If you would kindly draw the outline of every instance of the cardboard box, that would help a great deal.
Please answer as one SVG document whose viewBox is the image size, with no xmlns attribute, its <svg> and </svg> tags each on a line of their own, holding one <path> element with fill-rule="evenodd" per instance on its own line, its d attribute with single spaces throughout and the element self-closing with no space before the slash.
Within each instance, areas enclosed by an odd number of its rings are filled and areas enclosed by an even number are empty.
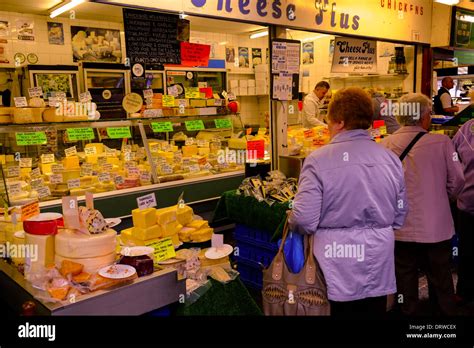
<svg viewBox="0 0 474 348">
<path fill-rule="evenodd" d="M 248 80 L 244 79 L 245 80 L 239 80 L 239 87 L 242 88 L 247 88 L 248 86 Z"/>
<path fill-rule="evenodd" d="M 237 80 L 230 80 L 229 82 L 229 86 L 231 90 L 234 89 L 238 88 L 239 86 L 239 81 Z"/>
<path fill-rule="evenodd" d="M 256 87 L 256 80 L 250 79 L 252 80 L 248 80 L 248 85 L 249 89 L 251 87 Z"/>
<path fill-rule="evenodd" d="M 207 106 L 206 99 L 191 99 L 190 102 L 190 106 L 193 107 L 205 107 Z"/>
<path fill-rule="evenodd" d="M 254 67 L 256 73 L 260 73 L 264 72 L 268 74 L 269 69 L 269 65 L 267 64 L 260 64 Z"/>
<path fill-rule="evenodd" d="M 248 87 L 248 95 L 256 95 L 256 87 Z"/>
<path fill-rule="evenodd" d="M 267 74 L 269 73 L 256 73 L 255 76 L 255 80 L 268 80 L 269 75 Z"/>
<path fill-rule="evenodd" d="M 255 87 L 260 88 L 258 87 L 263 88 L 264 88 L 268 85 L 267 80 L 263 79 L 258 79 L 257 78 Z"/>
<path fill-rule="evenodd" d="M 240 87 L 239 90 L 238 95 L 248 95 L 248 88 L 246 87 Z"/>
<path fill-rule="evenodd" d="M 258 95 L 267 95 L 269 92 L 269 88 L 265 87 L 266 86 L 262 86 L 260 87 L 256 87 L 255 90 L 255 94 Z"/>
<path fill-rule="evenodd" d="M 216 115 L 217 113 L 217 108 L 215 107 L 207 107 L 203 108 L 197 109 L 199 111 L 199 115 Z"/>
</svg>

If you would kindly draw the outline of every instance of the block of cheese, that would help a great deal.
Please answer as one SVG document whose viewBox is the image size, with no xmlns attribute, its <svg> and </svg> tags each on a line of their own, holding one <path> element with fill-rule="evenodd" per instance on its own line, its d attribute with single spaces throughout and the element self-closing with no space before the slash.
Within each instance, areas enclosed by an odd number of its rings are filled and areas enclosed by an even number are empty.
<svg viewBox="0 0 474 348">
<path fill-rule="evenodd" d="M 179 238 L 179 239 L 185 242 L 191 241 L 191 237 L 190 239 L 191 233 L 197 232 L 197 229 L 188 227 L 184 227 L 178 232 Z"/>
<path fill-rule="evenodd" d="M 187 224 L 186 223 L 186 227 L 189 227 L 199 229 L 209 227 L 208 222 L 209 221 L 203 220 L 193 220 L 193 221 Z"/>
<path fill-rule="evenodd" d="M 79 161 L 79 157 L 77 156 L 68 156 L 70 157 L 65 157 L 63 160 L 63 165 L 65 169 L 73 169 L 80 168 Z"/>
<path fill-rule="evenodd" d="M 26 257 L 25 263 L 30 272 L 34 273 L 41 270 L 45 267 L 54 263 L 55 247 L 55 235 L 33 235 L 26 232 L 25 243 L 26 245 L 34 246 L 37 253 L 37 255 L 30 255 L 31 257 Z"/>
<path fill-rule="evenodd" d="M 63 171 L 63 181 L 66 182 L 69 180 L 73 179 L 77 179 L 80 178 L 80 173 L 81 171 L 79 167 L 75 169 L 68 169 Z"/>
<path fill-rule="evenodd" d="M 173 235 L 178 233 L 182 228 L 183 227 L 178 221 L 174 221 L 167 224 L 161 226 L 162 230 L 162 236 L 165 237 L 169 237 Z"/>
<path fill-rule="evenodd" d="M 86 144 L 85 148 L 89 148 L 94 147 L 96 148 L 96 153 L 98 154 L 102 154 L 104 151 L 104 144 L 100 143 L 88 143 L 90 144 Z"/>
<path fill-rule="evenodd" d="M 32 168 L 20 168 L 20 175 L 23 177 L 29 177 L 30 172 L 32 171 Z"/>
<path fill-rule="evenodd" d="M 46 104 L 44 100 L 42 98 L 36 97 L 34 97 L 29 100 L 28 105 L 33 108 L 45 108 Z"/>
<path fill-rule="evenodd" d="M 202 242 L 207 241 L 211 239 L 213 233 L 213 229 L 211 228 L 202 228 L 190 234 L 190 237 L 192 241 L 197 242 Z"/>
<path fill-rule="evenodd" d="M 116 259 L 116 253 L 114 252 L 107 255 L 95 257 L 85 258 L 76 258 L 64 257 L 60 255 L 56 254 L 54 259 L 56 267 L 60 269 L 62 262 L 66 260 L 81 264 L 84 266 L 83 271 L 92 274 L 98 272 L 101 268 L 105 267 L 114 263 Z"/>
<path fill-rule="evenodd" d="M 157 210 L 154 208 L 148 208 L 144 209 L 134 209 L 132 212 L 132 216 L 133 224 L 135 227 L 146 228 L 150 227 L 156 224 L 156 216 Z"/>
<path fill-rule="evenodd" d="M 57 112 L 57 109 L 55 108 L 46 108 L 43 113 L 42 116 L 44 121 L 47 122 L 62 122 L 64 121 L 64 117 L 61 113 Z"/>
<path fill-rule="evenodd" d="M 56 163 L 49 163 L 43 164 L 45 163 L 40 163 L 40 165 L 39 165 L 41 169 L 42 174 L 46 175 L 48 174 L 52 174 L 52 165 L 58 164 Z"/>
<path fill-rule="evenodd" d="M 26 240 L 25 232 L 23 231 L 18 231 L 14 233 L 13 238 L 12 244 L 16 246 L 16 249 L 20 251 L 21 246 L 25 244 L 25 238 Z M 17 265 L 26 263 L 25 262 L 25 254 L 20 252 L 16 254 L 16 258 L 12 256 L 12 261 Z"/>
<path fill-rule="evenodd" d="M 90 235 L 83 233 L 81 233 L 71 229 L 62 229 L 56 236 L 55 250 L 56 254 L 70 258 L 82 258 L 95 257 L 107 255 L 115 251 L 116 245 L 116 236 L 117 234 L 114 230 L 110 229 L 103 233 Z"/>
<path fill-rule="evenodd" d="M 156 222 L 160 225 L 165 225 L 169 223 L 177 220 L 177 211 L 176 206 L 170 206 L 172 207 L 162 208 L 157 210 L 156 213 Z"/>
<path fill-rule="evenodd" d="M 7 115 L 0 115 L 0 124 L 2 124 L 11 123 L 12 121 L 11 116 Z"/>
<path fill-rule="evenodd" d="M 147 240 L 143 240 L 133 237 L 132 232 L 133 228 L 127 228 L 129 229 L 122 230 L 120 234 L 120 239 L 122 243 L 123 244 L 129 246 L 143 246 L 148 245 L 155 242 L 157 242 L 160 240 L 157 238 L 155 238 Z"/>
<path fill-rule="evenodd" d="M 190 106 L 193 107 L 206 107 L 206 100 L 204 99 L 190 99 Z"/>
<path fill-rule="evenodd" d="M 245 138 L 230 138 L 228 141 L 228 147 L 232 149 L 241 149 L 245 150 L 247 147 L 247 142 Z"/>
<path fill-rule="evenodd" d="M 175 247 L 180 245 L 180 239 L 178 234 L 175 234 L 170 237 L 172 241 L 172 242 Z"/>
<path fill-rule="evenodd" d="M 0 155 L 0 164 L 5 165 L 6 163 L 6 156 L 4 155 Z"/>
<path fill-rule="evenodd" d="M 24 230 L 23 229 L 22 221 L 17 223 L 18 224 L 14 224 L 10 221 L 0 221 L 0 231 L 4 233 L 5 235 L 5 240 L 11 243 L 13 242 L 13 237 L 15 232 Z"/>
<path fill-rule="evenodd" d="M 14 123 L 39 123 L 43 122 L 42 115 L 44 108 L 15 108 L 13 112 L 13 117 Z"/>
<path fill-rule="evenodd" d="M 95 164 L 99 163 L 98 162 L 98 157 L 100 156 L 96 155 L 86 155 L 86 163 Z"/>
<path fill-rule="evenodd" d="M 155 226 L 147 227 L 148 228 L 134 227 L 132 229 L 132 237 L 136 239 L 143 240 L 148 240 L 162 237 L 162 228 L 158 225 L 153 225 Z"/>
<path fill-rule="evenodd" d="M 208 156 L 210 152 L 210 148 L 199 148 L 198 150 L 198 154 L 201 156 Z"/>
<path fill-rule="evenodd" d="M 184 226 L 192 222 L 193 220 L 193 209 L 187 205 L 182 206 L 184 207 L 177 207 L 177 219 L 180 224 Z"/>
<path fill-rule="evenodd" d="M 107 157 L 107 163 L 109 163 L 115 165 L 120 166 L 122 162 L 119 158 L 115 157 Z"/>
<path fill-rule="evenodd" d="M 183 145 L 182 148 L 183 157 L 191 157 L 198 154 L 198 146 L 196 145 Z"/>
</svg>

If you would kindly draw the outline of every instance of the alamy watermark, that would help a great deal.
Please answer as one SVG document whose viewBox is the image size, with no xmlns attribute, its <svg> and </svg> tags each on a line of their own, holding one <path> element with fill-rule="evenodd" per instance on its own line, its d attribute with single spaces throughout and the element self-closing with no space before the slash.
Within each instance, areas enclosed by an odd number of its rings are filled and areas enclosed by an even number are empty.
<svg viewBox="0 0 474 348">
<path fill-rule="evenodd" d="M 55 325 L 41 325 L 31 324 L 27 322 L 23 325 L 19 325 L 18 330 L 18 338 L 46 338 L 50 341 L 55 341 L 56 335 Z"/>
<path fill-rule="evenodd" d="M 217 162 L 219 165 L 228 164 L 232 164 L 243 165 L 248 163 L 252 166 L 256 166 L 258 158 L 258 150 L 248 150 L 240 149 L 238 150 L 226 148 L 218 151 L 217 154 Z"/>
<path fill-rule="evenodd" d="M 351 258 L 355 259 L 359 262 L 363 262 L 365 259 L 365 244 L 339 244 L 336 242 L 332 242 L 334 243 L 325 245 L 325 249 L 324 256 L 327 258 Z"/>
<path fill-rule="evenodd" d="M 56 107 L 56 115 L 64 116 L 81 115 L 94 115 L 97 109 L 97 105 L 92 102 L 72 102 L 66 100 L 54 102 L 52 106 Z"/>
<path fill-rule="evenodd" d="M 395 102 L 391 100 L 388 100 L 381 103 L 380 115 L 388 117 L 411 117 L 415 120 L 419 120 L 421 116 L 421 107 L 420 103 L 414 102 Z"/>
<path fill-rule="evenodd" d="M 38 245 L 34 244 L 12 244 L 8 241 L 4 244 L 0 244 L 0 258 L 27 258 L 33 262 L 36 262 L 38 259 Z"/>
</svg>

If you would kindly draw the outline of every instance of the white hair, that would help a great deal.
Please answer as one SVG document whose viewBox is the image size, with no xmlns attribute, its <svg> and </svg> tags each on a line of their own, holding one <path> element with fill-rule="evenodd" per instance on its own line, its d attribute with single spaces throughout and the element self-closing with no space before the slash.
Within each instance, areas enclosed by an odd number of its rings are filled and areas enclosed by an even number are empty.
<svg viewBox="0 0 474 348">
<path fill-rule="evenodd" d="M 423 121 L 423 117 L 429 117 L 431 113 L 432 107 L 432 102 L 426 95 L 419 93 L 410 93 L 403 96 L 399 99 L 398 103 L 403 107 L 405 106 L 404 110 L 408 111 L 408 113 L 403 113 L 396 117 L 400 125 L 405 126 L 413 126 L 420 125 Z M 412 106 L 418 106 L 416 107 L 410 107 Z"/>
</svg>

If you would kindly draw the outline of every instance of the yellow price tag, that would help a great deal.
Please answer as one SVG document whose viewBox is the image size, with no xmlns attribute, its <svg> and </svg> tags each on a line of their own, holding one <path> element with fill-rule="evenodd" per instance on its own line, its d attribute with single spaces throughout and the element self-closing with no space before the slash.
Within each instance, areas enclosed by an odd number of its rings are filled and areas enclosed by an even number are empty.
<svg viewBox="0 0 474 348">
<path fill-rule="evenodd" d="M 176 256 L 176 254 L 171 238 L 165 238 L 155 242 L 146 245 L 152 247 L 153 247 L 155 251 L 154 254 L 154 261 L 155 263 L 170 259 Z"/>
<path fill-rule="evenodd" d="M 175 97 L 171 95 L 163 95 L 163 97 L 162 101 L 163 107 L 174 107 L 175 105 Z"/>
</svg>

